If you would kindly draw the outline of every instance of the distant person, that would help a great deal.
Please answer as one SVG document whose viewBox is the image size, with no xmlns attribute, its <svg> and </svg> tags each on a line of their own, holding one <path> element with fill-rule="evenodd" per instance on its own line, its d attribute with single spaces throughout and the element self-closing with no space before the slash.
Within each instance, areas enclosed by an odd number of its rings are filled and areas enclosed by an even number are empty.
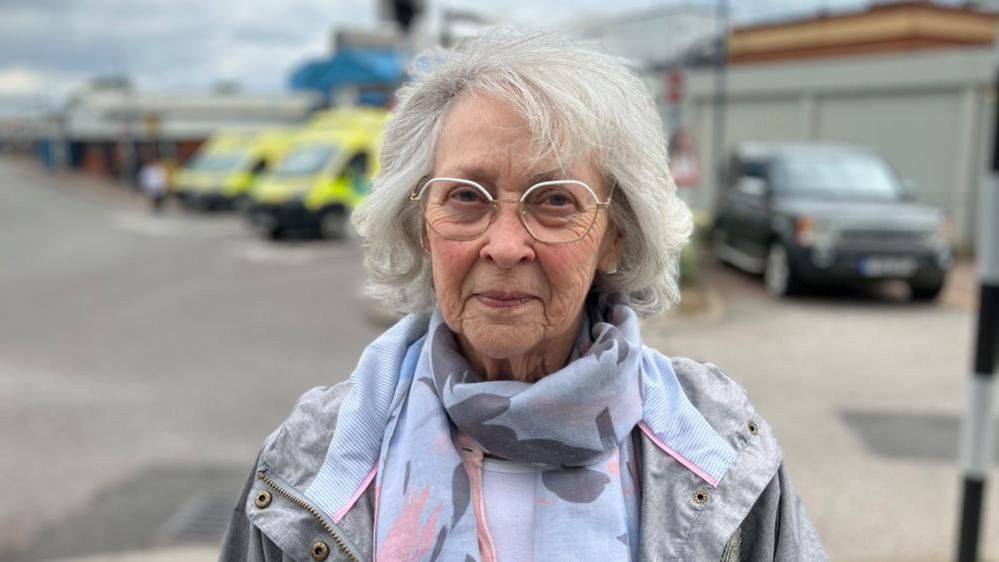
<svg viewBox="0 0 999 562">
<path fill-rule="evenodd" d="M 157 213 L 161 213 L 167 196 L 168 180 L 167 171 L 160 161 L 155 159 L 143 165 L 139 172 L 139 183 L 141 191 L 149 198 L 152 212 Z"/>
<path fill-rule="evenodd" d="M 407 316 L 368 346 L 349 381 L 305 393 L 286 422 L 266 440 L 230 521 L 220 560 L 537 561 L 820 561 L 828 558 L 788 476 L 772 429 L 752 407 L 743 389 L 713 364 L 666 356 L 644 345 L 640 320 L 678 302 L 678 260 L 692 230 L 691 213 L 675 194 L 659 115 L 641 80 L 619 60 L 550 34 L 525 35 L 501 29 L 469 40 L 452 51 L 435 52 L 415 65 L 413 81 L 402 88 L 394 117 L 386 125 L 380 175 L 354 219 L 366 242 L 372 294 Z"/>
</svg>

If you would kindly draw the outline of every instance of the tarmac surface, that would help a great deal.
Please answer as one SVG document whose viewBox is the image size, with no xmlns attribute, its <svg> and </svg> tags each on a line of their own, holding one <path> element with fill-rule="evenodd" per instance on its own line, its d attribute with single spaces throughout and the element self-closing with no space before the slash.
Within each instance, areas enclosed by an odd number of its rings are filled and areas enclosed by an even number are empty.
<svg viewBox="0 0 999 562">
<path fill-rule="evenodd" d="M 42 173 L 33 163 L 0 158 L 0 385 L 0 471 L 7 485 L 0 507 L 0 560 L 153 561 L 214 559 L 219 536 L 262 439 L 284 418 L 302 391 L 348 378 L 363 347 L 385 328 L 386 318 L 360 294 L 364 275 L 358 242 L 261 241 L 234 215 L 169 212 L 155 217 L 125 187 L 74 175 Z M 975 279 L 971 265 L 960 263 L 940 304 L 910 304 L 902 287 L 890 285 L 869 291 L 818 293 L 778 302 L 765 295 L 760 280 L 704 259 L 700 287 L 689 290 L 687 314 L 672 313 L 645 321 L 645 343 L 666 353 L 715 362 L 746 387 L 757 409 L 777 431 L 791 476 L 833 560 L 952 560 L 961 483 L 955 454 L 971 360 Z M 988 491 L 983 559 L 999 560 L 999 500 L 993 479 Z"/>
</svg>

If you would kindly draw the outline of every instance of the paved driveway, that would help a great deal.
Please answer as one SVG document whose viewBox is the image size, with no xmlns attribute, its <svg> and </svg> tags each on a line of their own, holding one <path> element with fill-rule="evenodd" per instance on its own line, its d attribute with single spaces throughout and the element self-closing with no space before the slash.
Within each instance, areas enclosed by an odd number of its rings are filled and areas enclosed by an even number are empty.
<svg viewBox="0 0 999 562">
<path fill-rule="evenodd" d="M 961 480 L 956 463 L 959 429 L 971 361 L 973 268 L 962 263 L 952 288 L 939 305 L 910 304 L 903 288 L 890 285 L 868 292 L 824 293 L 779 302 L 766 296 L 760 280 L 707 260 L 702 272 L 707 284 L 715 289 L 723 305 L 719 313 L 695 318 L 669 317 L 649 323 L 657 329 L 646 331 L 648 343 L 671 355 L 684 355 L 716 363 L 745 386 L 758 410 L 774 427 L 783 446 L 789 471 L 834 560 L 952 560 Z M 987 491 L 985 553 L 990 559 L 999 559 L 999 497 L 994 486 Z"/>
</svg>

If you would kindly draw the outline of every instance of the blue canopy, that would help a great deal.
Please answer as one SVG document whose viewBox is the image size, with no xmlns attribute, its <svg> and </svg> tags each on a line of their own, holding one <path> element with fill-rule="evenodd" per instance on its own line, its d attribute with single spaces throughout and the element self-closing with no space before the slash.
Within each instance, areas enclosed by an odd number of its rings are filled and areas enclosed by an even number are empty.
<svg viewBox="0 0 999 562">
<path fill-rule="evenodd" d="M 397 52 L 387 49 L 365 49 L 353 47 L 340 48 L 330 59 L 308 62 L 297 68 L 291 75 L 290 81 L 292 90 L 305 90 L 318 91 L 328 95 L 338 88 L 349 85 L 364 87 L 369 86 L 385 86 L 394 87 L 404 79 L 404 61 Z"/>
</svg>

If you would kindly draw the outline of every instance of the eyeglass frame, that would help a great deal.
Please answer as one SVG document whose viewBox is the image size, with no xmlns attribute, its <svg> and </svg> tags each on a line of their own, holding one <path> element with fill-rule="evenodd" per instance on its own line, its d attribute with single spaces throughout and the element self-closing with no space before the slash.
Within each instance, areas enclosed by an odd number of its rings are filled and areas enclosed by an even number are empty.
<svg viewBox="0 0 999 562">
<path fill-rule="evenodd" d="M 525 191 L 519 200 L 499 199 L 494 197 L 479 183 L 471 180 L 447 177 L 434 177 L 426 180 L 418 191 L 414 190 L 410 196 L 410 201 L 419 204 L 424 193 L 431 184 L 436 181 L 451 181 L 475 187 L 487 197 L 492 209 L 489 221 L 482 232 L 471 238 L 451 238 L 440 233 L 430 225 L 431 229 L 439 235 L 453 241 L 469 241 L 476 240 L 484 234 L 498 217 L 498 203 L 517 203 L 519 210 L 519 216 L 522 223 L 528 233 L 536 242 L 549 245 L 571 244 L 583 239 L 592 229 L 596 222 L 600 210 L 609 208 L 614 192 L 613 186 L 605 201 L 601 202 L 592 188 L 584 182 L 577 180 L 553 180 L 545 181 L 534 184 Z M 575 184 L 584 187 L 591 195 L 596 203 L 593 219 L 585 231 L 577 239 L 560 242 L 550 242 L 539 239 L 531 230 L 527 222 L 528 211 L 525 202 L 527 196 L 537 188 L 552 185 L 563 185 L 566 184 Z M 425 210 L 421 206 L 421 213 L 426 221 Z"/>
</svg>

